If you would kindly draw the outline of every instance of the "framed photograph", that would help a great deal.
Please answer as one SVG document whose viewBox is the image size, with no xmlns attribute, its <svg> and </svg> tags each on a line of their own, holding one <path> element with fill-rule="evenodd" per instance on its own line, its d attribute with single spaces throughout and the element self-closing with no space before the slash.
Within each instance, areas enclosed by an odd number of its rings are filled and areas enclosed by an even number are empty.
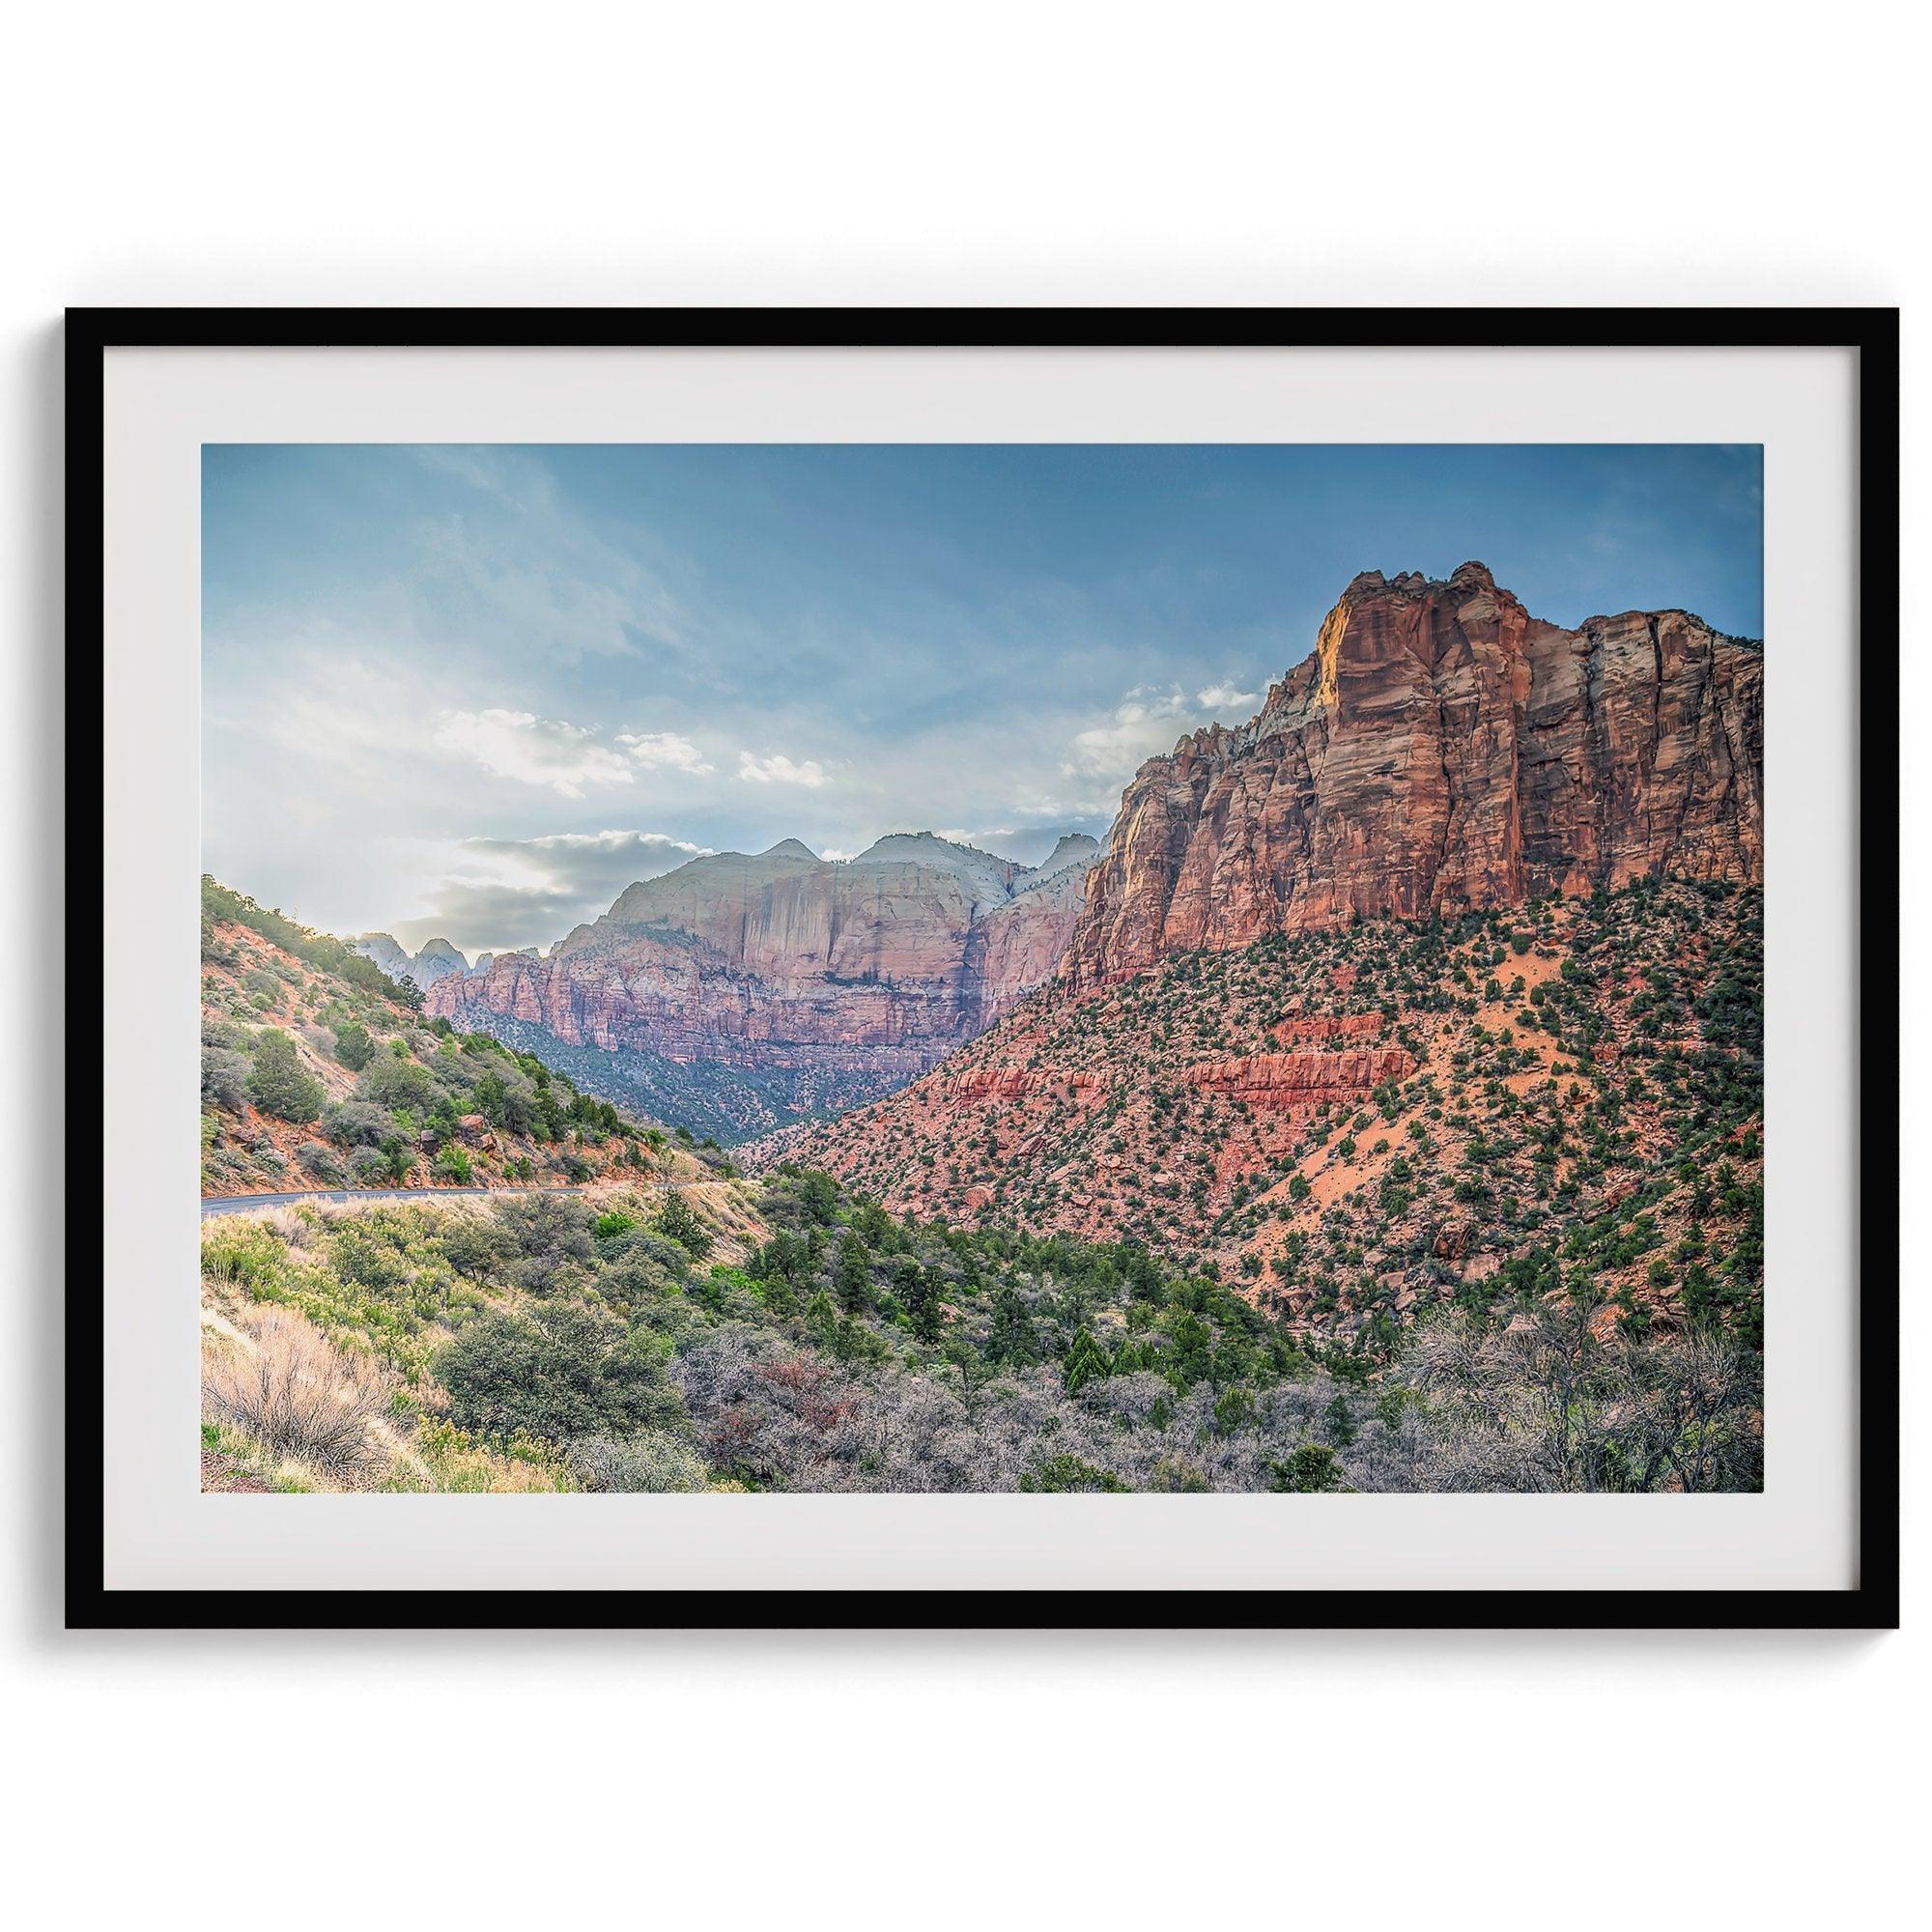
<svg viewBox="0 0 1932 1932">
<path fill-rule="evenodd" d="M 70 1196 L 68 1611 L 73 1626 L 1892 1626 L 1897 1608 L 1897 755 L 1888 713 L 1868 740 L 1860 693 L 1897 674 L 1897 318 L 1893 310 L 1581 311 L 72 311 L 68 318 L 69 595 L 75 731 L 101 712 L 102 948 L 70 950 L 74 1008 L 99 996 L 106 1172 Z M 97 777 L 73 744 L 71 813 L 87 827 Z"/>
</svg>

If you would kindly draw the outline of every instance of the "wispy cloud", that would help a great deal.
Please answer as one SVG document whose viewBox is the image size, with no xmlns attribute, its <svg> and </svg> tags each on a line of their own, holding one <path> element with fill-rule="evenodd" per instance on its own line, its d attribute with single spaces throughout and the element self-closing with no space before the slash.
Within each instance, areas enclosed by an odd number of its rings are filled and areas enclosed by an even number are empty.
<svg viewBox="0 0 1932 1932">
<path fill-rule="evenodd" d="M 441 748 L 469 757 L 491 773 L 529 785 L 550 787 L 567 799 L 582 799 L 586 785 L 633 782 L 633 772 L 626 756 L 605 745 L 591 728 L 525 712 L 492 708 L 478 712 L 461 711 L 447 714 L 435 739 Z"/>
<path fill-rule="evenodd" d="M 739 775 L 741 781 L 762 784 L 785 784 L 816 789 L 828 783 L 828 776 L 821 764 L 811 759 L 796 761 L 781 753 L 759 756 L 747 750 L 739 753 Z"/>
<path fill-rule="evenodd" d="M 1207 686 L 1196 693 L 1199 705 L 1208 711 L 1246 711 L 1260 701 L 1260 692 L 1241 692 L 1233 682 L 1229 681 Z"/>
<path fill-rule="evenodd" d="M 716 768 L 690 739 L 674 732 L 636 733 L 619 731 L 616 741 L 637 764 L 646 769 L 670 768 L 696 776 L 710 776 Z"/>
<path fill-rule="evenodd" d="M 477 838 L 463 841 L 464 851 L 531 866 L 553 877 L 582 881 L 592 877 L 619 878 L 627 884 L 693 857 L 707 855 L 711 849 L 663 833 L 629 830 L 607 830 L 594 833 L 544 835 L 521 839 Z"/>
<path fill-rule="evenodd" d="M 1178 724 L 1189 715 L 1191 708 L 1179 687 L 1162 690 L 1140 686 L 1127 693 L 1106 722 L 1077 732 L 1062 771 L 1066 777 L 1124 782 L 1148 756 L 1171 748 L 1179 735 Z"/>
<path fill-rule="evenodd" d="M 650 644 L 683 647 L 688 615 L 664 582 L 630 550 L 609 541 L 565 500 L 543 459 L 515 449 L 431 447 L 412 452 L 417 463 L 463 487 L 455 497 L 463 508 L 425 518 L 414 526 L 416 591 L 430 603 L 436 627 L 503 640 L 524 656 L 535 649 L 566 665 L 589 657 L 640 655 Z"/>
</svg>

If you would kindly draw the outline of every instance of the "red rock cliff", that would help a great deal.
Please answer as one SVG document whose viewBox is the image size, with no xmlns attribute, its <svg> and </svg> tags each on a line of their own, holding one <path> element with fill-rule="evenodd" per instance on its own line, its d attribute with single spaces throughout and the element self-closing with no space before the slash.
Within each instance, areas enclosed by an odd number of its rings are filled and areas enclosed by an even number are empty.
<svg viewBox="0 0 1932 1932">
<path fill-rule="evenodd" d="M 1067 965 L 1076 985 L 1122 979 L 1172 952 L 1242 947 L 1266 934 L 1504 905 L 1537 894 L 1576 894 L 1659 872 L 1759 882 L 1762 878 L 1762 649 L 1678 611 L 1589 618 L 1574 632 L 1535 619 L 1476 562 L 1441 582 L 1370 572 L 1353 580 L 1321 626 L 1314 654 L 1271 690 L 1261 713 L 1238 730 L 1210 726 L 1144 765 L 1125 792 L 1107 854 L 1093 869 Z"/>
<path fill-rule="evenodd" d="M 792 840 L 760 855 L 716 854 L 627 890 L 601 920 L 573 931 L 550 955 L 502 954 L 485 970 L 438 980 L 425 1001 L 427 1011 L 472 1024 L 492 1012 L 538 1025 L 568 1045 L 649 1049 L 669 1059 L 748 1067 L 816 1067 L 912 1076 L 979 1033 L 1060 965 L 1080 905 L 1085 867 L 1096 848 L 1092 839 L 1071 839 L 1037 871 L 924 835 L 894 835 L 850 864 L 832 865 Z"/>
</svg>

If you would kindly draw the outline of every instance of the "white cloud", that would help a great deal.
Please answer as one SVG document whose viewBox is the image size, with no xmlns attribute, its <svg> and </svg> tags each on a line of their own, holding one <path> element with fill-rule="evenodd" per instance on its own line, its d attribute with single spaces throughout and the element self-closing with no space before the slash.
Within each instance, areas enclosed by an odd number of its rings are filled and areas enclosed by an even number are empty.
<svg viewBox="0 0 1932 1932">
<path fill-rule="evenodd" d="M 1149 755 L 1171 749 L 1178 736 L 1177 723 L 1190 714 L 1191 707 L 1178 686 L 1162 690 L 1140 686 L 1127 693 L 1106 723 L 1076 733 L 1069 756 L 1062 768 L 1064 776 L 1123 783 Z"/>
<path fill-rule="evenodd" d="M 1169 752 L 1189 727 L 1209 722 L 1216 712 L 1240 714 L 1257 704 L 1259 695 L 1238 690 L 1232 681 L 1224 680 L 1197 690 L 1191 697 L 1178 684 L 1162 687 L 1140 685 L 1127 692 L 1105 722 L 1076 732 L 1061 771 L 1064 777 L 1123 786 L 1148 757 Z M 1088 805 L 1089 812 L 1115 809 Z"/>
<path fill-rule="evenodd" d="M 1260 693 L 1245 693 L 1237 690 L 1231 680 L 1208 686 L 1199 691 L 1197 696 L 1200 706 L 1209 711 L 1221 710 L 1239 711 L 1248 709 L 1259 702 Z"/>
<path fill-rule="evenodd" d="M 626 758 L 599 741 L 594 731 L 560 720 L 545 719 L 527 712 L 489 709 L 478 712 L 462 711 L 448 714 L 435 741 L 443 748 L 470 757 L 490 772 L 528 784 L 551 787 L 566 798 L 582 799 L 585 784 L 632 782 L 632 769 Z"/>
<path fill-rule="evenodd" d="M 739 777 L 741 781 L 766 784 L 775 783 L 793 784 L 815 789 L 826 783 L 828 775 L 818 762 L 809 759 L 796 762 L 781 753 L 760 758 L 749 751 L 740 751 Z"/>
<path fill-rule="evenodd" d="M 673 732 L 638 733 L 619 732 L 616 741 L 638 765 L 646 769 L 672 768 L 696 776 L 710 776 L 716 769 L 690 739 Z"/>
</svg>

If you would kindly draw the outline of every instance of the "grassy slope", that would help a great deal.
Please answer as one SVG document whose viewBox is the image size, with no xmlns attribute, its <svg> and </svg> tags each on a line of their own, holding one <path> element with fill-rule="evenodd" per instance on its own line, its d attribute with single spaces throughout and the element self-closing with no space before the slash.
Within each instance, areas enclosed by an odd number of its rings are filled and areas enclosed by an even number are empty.
<svg viewBox="0 0 1932 1932">
<path fill-rule="evenodd" d="M 440 1203 L 305 1204 L 212 1216 L 202 1224 L 203 1489 L 208 1491 L 298 1492 L 351 1490 L 458 1492 L 555 1491 L 581 1488 L 554 1443 L 522 1430 L 471 1435 L 453 1423 L 432 1364 L 465 1324 L 492 1312 L 527 1317 L 557 1306 L 558 1278 L 584 1269 L 571 1253 L 554 1268 L 553 1247 L 596 1261 L 592 1228 L 648 1228 L 673 1187 L 722 1262 L 741 1258 L 765 1232 L 751 1207 L 751 1183 L 684 1175 L 675 1181 L 601 1186 L 591 1196 L 504 1197 L 506 1221 L 491 1202 L 469 1195 Z M 360 1406 L 354 1420 L 355 1455 L 342 1460 L 314 1454 L 315 1431 L 278 1431 L 270 1421 L 299 1400 L 305 1382 L 325 1410 Z M 609 1323 L 612 1319 L 606 1297 L 593 1293 L 584 1305 Z M 670 1165 L 702 1171 L 690 1155 L 677 1154 Z M 525 1234 L 526 1255 L 505 1228 Z"/>
</svg>

